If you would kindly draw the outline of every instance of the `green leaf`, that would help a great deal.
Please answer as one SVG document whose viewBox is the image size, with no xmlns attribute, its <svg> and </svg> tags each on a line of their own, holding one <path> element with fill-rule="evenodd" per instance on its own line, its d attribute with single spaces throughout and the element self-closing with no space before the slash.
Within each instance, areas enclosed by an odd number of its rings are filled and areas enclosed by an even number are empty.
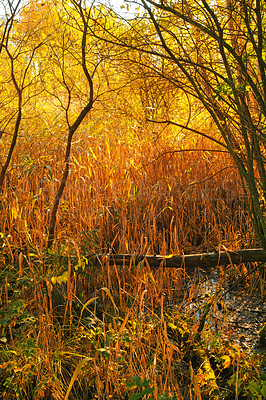
<svg viewBox="0 0 266 400">
<path fill-rule="evenodd" d="M 236 380 L 236 376 L 234 373 L 228 380 L 227 382 L 229 386 L 233 386 L 235 384 Z"/>
<path fill-rule="evenodd" d="M 253 380 L 249 383 L 248 388 L 252 395 L 259 394 L 259 384 Z"/>
<path fill-rule="evenodd" d="M 266 398 L 266 382 L 264 381 L 262 382 L 261 393 L 264 398 Z"/>
<path fill-rule="evenodd" d="M 53 175 L 51 166 L 49 165 L 48 165 L 43 168 L 48 170 L 48 174 L 51 180 L 53 179 Z"/>
<path fill-rule="evenodd" d="M 136 375 L 137 376 L 134 376 L 132 380 L 135 384 L 136 385 L 139 387 L 142 387 L 143 385 L 142 381 L 140 377 Z"/>
<path fill-rule="evenodd" d="M 143 395 L 147 395 L 153 393 L 155 389 L 150 387 L 146 387 L 142 392 Z"/>
<path fill-rule="evenodd" d="M 169 397 L 166 393 L 162 393 L 158 395 L 158 400 L 177 400 L 177 397 L 176 396 L 172 397 Z"/>
<path fill-rule="evenodd" d="M 141 382 L 141 378 L 137 375 L 135 375 L 134 377 L 133 375 L 132 381 L 139 382 Z"/>
<path fill-rule="evenodd" d="M 147 385 L 148 387 L 150 383 L 150 379 L 147 380 L 146 377 L 141 384 L 141 386 L 147 387 Z"/>
<path fill-rule="evenodd" d="M 137 393 L 132 394 L 129 399 L 130 400 L 137 400 L 143 397 L 142 394 L 137 392 Z"/>
<path fill-rule="evenodd" d="M 130 389 L 137 388 L 137 387 L 136 383 L 129 381 L 125 382 L 125 383 L 128 389 Z"/>
</svg>

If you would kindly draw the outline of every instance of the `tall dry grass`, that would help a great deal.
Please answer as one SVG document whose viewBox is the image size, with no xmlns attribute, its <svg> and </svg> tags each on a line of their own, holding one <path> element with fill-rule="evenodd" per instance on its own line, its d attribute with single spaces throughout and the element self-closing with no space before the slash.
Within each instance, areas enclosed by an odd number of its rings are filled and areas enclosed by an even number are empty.
<svg viewBox="0 0 266 400">
<path fill-rule="evenodd" d="M 246 212 L 238 177 L 228 154 L 219 152 L 211 143 L 193 138 L 178 147 L 171 128 L 159 135 L 143 128 L 141 133 L 136 129 L 125 131 L 122 123 L 115 119 L 111 125 L 98 127 L 89 121 L 87 130 L 77 136 L 73 145 L 70 175 L 58 214 L 55 248 L 52 253 L 45 252 L 50 210 L 63 169 L 64 137 L 56 128 L 32 133 L 21 141 L 17 148 L 1 199 L 0 230 L 2 234 L 1 305 L 1 393 L 2 399 L 70 399 L 107 398 L 126 399 L 130 396 L 125 384 L 136 375 L 142 378 L 150 378 L 155 397 L 162 393 L 182 399 L 194 399 L 200 391 L 210 394 L 210 381 L 205 377 L 206 385 L 201 389 L 203 374 L 194 353 L 197 346 L 194 338 L 205 303 L 201 276 L 189 277 L 183 269 L 152 271 L 147 263 L 122 267 L 112 266 L 106 261 L 90 264 L 87 260 L 90 255 L 104 252 L 162 254 L 207 251 L 224 247 L 232 249 L 255 245 L 250 222 Z M 230 354 L 230 374 L 239 374 L 239 365 L 245 365 L 242 373 L 250 374 L 244 357 L 231 343 L 226 347 L 216 334 L 222 331 L 225 337 L 229 330 L 225 313 L 214 330 L 210 323 L 205 332 L 206 348 L 213 342 L 210 352 L 217 354 L 219 368 L 223 371 L 222 356 Z"/>
<path fill-rule="evenodd" d="M 251 226 L 245 209 L 239 177 L 228 154 L 221 152 L 207 141 L 192 138 L 183 144 L 181 152 L 171 138 L 171 129 L 160 138 L 164 148 L 151 138 L 152 134 L 147 130 L 142 132 L 141 141 L 136 132 L 119 132 L 120 126 L 114 124 L 107 132 L 105 126 L 93 136 L 93 126 L 75 139 L 71 162 L 71 171 L 58 214 L 57 241 L 75 240 L 78 244 L 88 232 L 97 229 L 99 233 L 99 247 L 104 251 L 112 251 L 120 253 L 129 253 L 133 252 L 155 254 L 184 253 L 212 250 L 222 245 L 231 249 L 255 246 Z M 29 241 L 44 249 L 50 210 L 58 183 L 61 177 L 64 143 L 63 136 L 59 132 L 36 136 L 33 135 L 18 146 L 13 166 L 8 174 L 5 191 L 2 196 L 2 211 L 0 219 L 0 232 L 8 232 L 20 246 Z"/>
</svg>

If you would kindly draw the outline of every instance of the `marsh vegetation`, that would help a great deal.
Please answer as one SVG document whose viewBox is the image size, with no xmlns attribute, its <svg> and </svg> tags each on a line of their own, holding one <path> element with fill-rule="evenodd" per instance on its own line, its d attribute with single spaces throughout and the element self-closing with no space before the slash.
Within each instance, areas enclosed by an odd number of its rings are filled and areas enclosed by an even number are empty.
<svg viewBox="0 0 266 400">
<path fill-rule="evenodd" d="M 136 264 L 134 254 L 160 255 L 187 254 L 265 247 L 265 41 L 259 33 L 265 31 L 265 6 L 259 1 L 218 1 L 209 8 L 204 1 L 179 4 L 150 2 L 131 19 L 118 16 L 103 5 L 85 5 L 73 0 L 67 3 L 30 1 L 6 4 L 6 14 L 1 18 L 0 135 L 0 211 L 0 397 L 5 400 L 18 399 L 157 399 L 161 400 L 210 399 L 262 399 L 266 398 L 265 347 L 265 263 L 230 264 L 212 269 L 152 268 L 146 260 Z M 99 254 L 131 254 L 131 262 L 118 266 Z M 219 42 L 216 29 L 209 18 L 214 19 L 212 6 L 225 31 Z M 208 40 L 199 34 L 207 22 L 215 32 L 205 30 Z M 183 16 L 183 26 L 173 24 Z M 185 64 L 192 80 L 182 70 Z"/>
</svg>

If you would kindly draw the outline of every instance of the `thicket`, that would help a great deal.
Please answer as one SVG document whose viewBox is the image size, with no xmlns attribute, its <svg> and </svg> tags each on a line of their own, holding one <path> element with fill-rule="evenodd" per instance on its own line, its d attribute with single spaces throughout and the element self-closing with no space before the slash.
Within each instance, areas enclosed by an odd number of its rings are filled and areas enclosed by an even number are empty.
<svg viewBox="0 0 266 400">
<path fill-rule="evenodd" d="M 232 285 L 241 275 L 251 295 L 255 288 L 263 300 L 265 293 L 265 277 L 260 268 L 248 276 L 249 265 L 240 265 L 218 270 L 220 278 L 209 286 L 208 277 L 197 271 L 191 276 L 184 270 L 154 270 L 146 263 L 120 267 L 110 265 L 106 259 L 94 257 L 98 254 L 115 253 L 168 254 L 257 247 L 261 244 L 256 237 L 246 204 L 241 177 L 228 151 L 206 137 L 211 133 L 218 138 L 219 132 L 200 104 L 187 96 L 178 88 L 149 73 L 146 66 L 133 53 L 125 60 L 119 48 L 88 35 L 84 38 L 84 27 L 92 14 L 82 14 L 81 3 L 64 4 L 32 1 L 19 10 L 11 2 L 1 25 L 1 79 L 0 107 L 2 184 L 0 202 L 1 262 L 0 277 L 0 396 L 4 399 L 128 399 L 148 398 L 165 399 L 264 399 L 266 390 L 262 356 L 251 354 L 232 341 L 222 289 L 228 282 Z M 180 127 L 171 123 L 166 126 L 151 121 L 159 117 L 174 119 L 178 109 Z M 122 36 L 124 27 L 111 12 L 106 28 L 115 28 Z M 55 232 L 51 231 L 51 213 L 56 199 L 60 200 Z M 74 132 L 73 126 L 88 103 L 88 111 Z M 200 130 L 205 136 L 183 129 L 188 120 L 195 131 Z M 67 155 L 65 147 L 73 131 L 71 153 Z M 62 198 L 56 198 L 61 183 L 65 185 Z M 104 8 L 97 8 L 104 18 L 93 23 L 106 22 Z M 93 92 L 93 107 L 87 102 Z"/>
</svg>

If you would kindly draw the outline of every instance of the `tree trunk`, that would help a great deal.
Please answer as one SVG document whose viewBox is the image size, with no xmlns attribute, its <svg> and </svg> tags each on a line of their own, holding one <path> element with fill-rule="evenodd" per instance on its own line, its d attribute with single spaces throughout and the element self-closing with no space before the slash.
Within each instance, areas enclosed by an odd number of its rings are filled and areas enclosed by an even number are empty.
<svg viewBox="0 0 266 400">
<path fill-rule="evenodd" d="M 197 267 L 205 269 L 221 265 L 236 264 L 247 262 L 266 262 L 266 252 L 262 249 L 246 249 L 248 250 L 225 251 L 208 253 L 185 255 L 172 255 L 168 256 L 154 255 L 134 255 L 124 254 L 98 255 L 97 258 L 108 260 L 110 264 L 123 265 L 128 265 L 131 263 L 139 264 L 140 262 L 145 261 L 152 267 L 157 268 L 161 266 L 168 268 L 177 268 L 181 267 L 192 268 L 197 268 Z"/>
</svg>

